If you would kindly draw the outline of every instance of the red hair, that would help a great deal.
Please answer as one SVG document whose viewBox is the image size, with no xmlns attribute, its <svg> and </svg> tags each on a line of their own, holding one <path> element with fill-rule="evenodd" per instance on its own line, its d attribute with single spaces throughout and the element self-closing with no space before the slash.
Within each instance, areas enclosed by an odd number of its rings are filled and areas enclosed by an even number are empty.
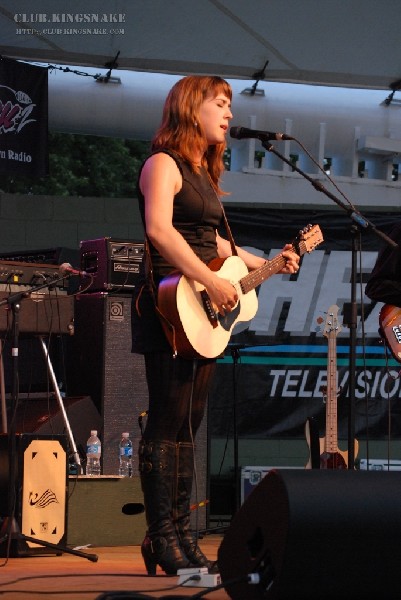
<svg viewBox="0 0 401 600">
<path fill-rule="evenodd" d="M 152 141 L 152 151 L 164 148 L 175 151 L 192 165 L 194 172 L 199 168 L 195 163 L 193 158 L 198 152 L 204 157 L 202 161 L 206 166 L 212 182 L 216 190 L 220 193 L 219 183 L 220 177 L 224 169 L 223 156 L 226 146 L 226 141 L 209 146 L 199 123 L 198 113 L 201 105 L 207 97 L 215 97 L 221 93 L 231 100 L 232 96 L 231 86 L 222 78 L 215 76 L 197 76 L 193 75 L 182 78 L 172 87 L 165 101 L 161 125 Z"/>
</svg>

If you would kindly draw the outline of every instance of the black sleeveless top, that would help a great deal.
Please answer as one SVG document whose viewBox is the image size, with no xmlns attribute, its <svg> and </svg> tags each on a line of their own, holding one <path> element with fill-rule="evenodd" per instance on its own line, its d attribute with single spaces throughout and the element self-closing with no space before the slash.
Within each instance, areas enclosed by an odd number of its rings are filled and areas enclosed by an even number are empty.
<svg viewBox="0 0 401 600">
<path fill-rule="evenodd" d="M 211 184 L 206 170 L 202 167 L 199 174 L 193 172 L 191 166 L 178 155 L 167 150 L 159 150 L 168 154 L 175 160 L 182 176 L 182 189 L 174 196 L 173 213 L 173 225 L 182 235 L 196 254 L 203 262 L 207 263 L 217 256 L 216 230 L 220 226 L 223 216 L 221 204 Z M 166 350 L 171 350 L 161 326 L 159 318 L 155 310 L 153 296 L 150 289 L 150 283 L 146 276 L 146 259 L 141 264 L 139 279 L 134 291 L 132 309 L 132 351 L 138 353 Z M 153 245 L 149 243 L 154 283 L 156 288 L 163 277 L 176 269 L 161 256 Z M 142 222 L 146 231 L 144 198 L 138 186 L 137 191 Z"/>
</svg>

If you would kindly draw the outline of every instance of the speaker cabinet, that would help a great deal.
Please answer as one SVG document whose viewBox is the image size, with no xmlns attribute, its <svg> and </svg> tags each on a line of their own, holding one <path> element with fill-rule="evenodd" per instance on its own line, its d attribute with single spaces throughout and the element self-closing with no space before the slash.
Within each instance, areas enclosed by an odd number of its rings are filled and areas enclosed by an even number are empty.
<svg viewBox="0 0 401 600">
<path fill-rule="evenodd" d="M 75 312 L 75 334 L 71 337 L 68 358 L 67 383 L 70 395 L 89 395 L 100 413 L 102 425 L 99 432 L 102 443 L 102 460 L 103 474 L 112 475 L 118 474 L 119 457 L 119 444 L 122 432 L 129 431 L 134 445 L 134 457 L 136 457 L 136 450 L 140 433 L 137 417 L 148 408 L 148 396 L 144 365 L 142 356 L 131 353 L 131 295 L 121 296 L 100 292 L 91 294 L 81 294 L 76 297 Z M 134 460 L 133 473 L 138 474 L 138 462 Z"/>
<path fill-rule="evenodd" d="M 14 516 L 21 534 L 52 544 L 64 546 L 66 542 L 67 502 L 67 442 L 65 436 L 44 436 L 23 433 L 12 436 L 0 433 L 0 515 L 6 519 Z M 55 551 L 31 541 L 15 544 L 16 554 L 54 553 Z M 14 487 L 10 481 L 10 461 L 14 461 Z M 15 500 L 15 510 L 12 509 Z"/>
<path fill-rule="evenodd" d="M 341 470 L 272 470 L 251 493 L 234 518 L 218 551 L 218 562 L 224 587 L 233 600 L 256 599 L 293 600 L 350 599 L 361 598 L 365 600 L 381 598 L 392 600 L 401 597 L 401 584 L 398 573 L 401 556 L 401 472 L 369 472 Z M 260 582 L 252 585 L 246 581 L 250 573 L 259 573 Z"/>
<path fill-rule="evenodd" d="M 119 444 L 122 432 L 126 431 L 130 432 L 134 447 L 133 475 L 138 475 L 137 447 L 141 433 L 138 421 L 139 416 L 148 409 L 148 394 L 143 356 L 131 353 L 131 295 L 116 295 L 104 292 L 77 295 L 75 307 L 75 333 L 69 341 L 67 381 L 69 394 L 76 395 L 89 395 L 101 414 L 102 426 L 100 430 L 102 449 L 103 474 L 114 475 L 118 474 L 119 456 Z M 193 493 L 193 503 L 204 501 L 207 497 L 207 420 L 205 416 L 197 435 L 196 446 L 197 478 Z M 200 529 L 206 526 L 206 510 L 197 513 L 193 511 L 193 521 Z"/>
</svg>

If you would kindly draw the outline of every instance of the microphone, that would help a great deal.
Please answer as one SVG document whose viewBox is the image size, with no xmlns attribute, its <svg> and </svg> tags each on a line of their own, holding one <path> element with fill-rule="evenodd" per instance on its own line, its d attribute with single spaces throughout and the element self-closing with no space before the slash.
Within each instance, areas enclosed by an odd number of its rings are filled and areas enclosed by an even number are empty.
<svg viewBox="0 0 401 600">
<path fill-rule="evenodd" d="M 230 137 L 237 139 L 254 138 L 262 141 L 275 140 L 281 141 L 282 140 L 293 140 L 294 138 L 286 134 L 278 132 L 265 131 L 259 130 L 255 130 L 243 127 L 231 127 L 230 132 Z"/>
<path fill-rule="evenodd" d="M 85 271 L 81 271 L 73 268 L 71 264 L 67 263 L 62 263 L 59 267 L 59 272 L 60 272 L 62 276 L 73 275 L 81 276 L 82 277 L 86 277 L 91 276 Z"/>
</svg>

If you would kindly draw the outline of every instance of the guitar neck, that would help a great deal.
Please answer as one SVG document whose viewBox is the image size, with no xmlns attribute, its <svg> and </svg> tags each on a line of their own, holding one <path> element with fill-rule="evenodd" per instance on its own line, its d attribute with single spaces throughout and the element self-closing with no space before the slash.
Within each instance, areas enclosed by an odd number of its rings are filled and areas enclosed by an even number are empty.
<svg viewBox="0 0 401 600">
<path fill-rule="evenodd" d="M 328 341 L 328 350 L 327 385 L 326 414 L 326 426 L 325 449 L 327 453 L 334 453 L 338 451 L 338 419 L 337 400 L 338 396 L 337 385 L 337 371 L 336 348 L 336 338 L 334 334 Z"/>
<path fill-rule="evenodd" d="M 271 276 L 277 273 L 284 267 L 286 262 L 283 256 L 280 254 L 274 258 L 270 261 L 268 261 L 261 267 L 252 271 L 247 275 L 243 277 L 240 281 L 241 290 L 245 294 L 254 289 L 266 280 Z"/>
<path fill-rule="evenodd" d="M 252 271 L 242 278 L 239 282 L 243 295 L 254 289 L 270 277 L 282 270 L 286 263 L 286 260 L 281 253 L 274 258 L 263 265 L 259 268 Z M 310 226 L 309 226 L 302 231 L 300 236 L 291 244 L 291 250 L 297 253 L 300 257 L 307 252 L 312 250 L 324 240 L 320 229 L 318 225 Z"/>
</svg>

